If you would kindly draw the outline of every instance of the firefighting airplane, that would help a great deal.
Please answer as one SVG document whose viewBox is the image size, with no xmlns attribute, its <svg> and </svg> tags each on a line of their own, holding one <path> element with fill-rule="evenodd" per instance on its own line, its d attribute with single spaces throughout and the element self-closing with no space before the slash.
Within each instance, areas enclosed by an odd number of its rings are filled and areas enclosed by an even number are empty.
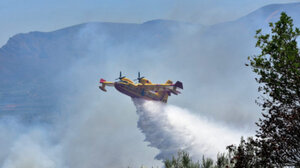
<svg viewBox="0 0 300 168">
<path fill-rule="evenodd" d="M 164 84 L 154 84 L 144 77 L 140 77 L 140 72 L 138 72 L 138 78 L 135 80 L 138 80 L 138 83 L 136 84 L 132 81 L 124 76 L 123 77 L 121 72 L 120 71 L 120 76 L 115 80 L 120 80 L 116 82 L 108 82 L 105 80 L 101 78 L 100 80 L 101 86 L 98 87 L 102 90 L 106 92 L 105 86 L 113 86 L 120 92 L 133 98 L 143 98 L 141 99 L 160 101 L 166 103 L 167 103 L 168 97 L 168 96 L 171 96 L 171 93 L 177 95 L 181 93 L 176 89 L 178 88 L 183 89 L 183 85 L 181 81 L 177 81 L 174 85 L 173 82 L 169 80 Z"/>
</svg>

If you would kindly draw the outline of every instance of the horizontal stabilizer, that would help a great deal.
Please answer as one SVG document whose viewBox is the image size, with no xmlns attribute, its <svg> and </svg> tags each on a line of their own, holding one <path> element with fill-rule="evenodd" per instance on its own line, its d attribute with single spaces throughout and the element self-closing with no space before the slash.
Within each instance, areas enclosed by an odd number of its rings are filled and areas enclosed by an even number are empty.
<svg viewBox="0 0 300 168">
<path fill-rule="evenodd" d="M 171 90 L 168 92 L 170 92 L 176 95 L 180 94 L 182 92 L 180 92 L 176 90 Z"/>
</svg>

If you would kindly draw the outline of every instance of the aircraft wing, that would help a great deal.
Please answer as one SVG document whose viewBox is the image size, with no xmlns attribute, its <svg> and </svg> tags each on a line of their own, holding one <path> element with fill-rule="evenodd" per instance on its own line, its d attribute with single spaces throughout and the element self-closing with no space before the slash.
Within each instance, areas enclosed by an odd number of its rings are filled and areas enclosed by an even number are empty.
<svg viewBox="0 0 300 168">
<path fill-rule="evenodd" d="M 179 88 L 182 89 L 183 89 L 183 86 L 181 82 L 179 81 L 178 81 L 174 84 L 150 84 L 142 85 L 138 85 L 138 87 L 141 87 L 145 89 L 157 92 L 161 91 L 165 91 L 170 92 L 176 95 L 180 93 L 182 93 L 175 89 Z"/>
</svg>

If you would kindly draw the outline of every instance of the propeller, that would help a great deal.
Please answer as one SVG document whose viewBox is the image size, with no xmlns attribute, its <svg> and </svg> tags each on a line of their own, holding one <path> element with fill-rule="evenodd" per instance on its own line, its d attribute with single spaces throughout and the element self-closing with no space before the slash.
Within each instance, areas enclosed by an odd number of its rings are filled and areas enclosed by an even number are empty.
<svg viewBox="0 0 300 168">
<path fill-rule="evenodd" d="M 126 77 L 127 76 L 122 76 L 122 72 L 120 70 L 120 74 L 119 78 L 115 79 L 118 80 L 119 79 L 120 80 Z"/>
<path fill-rule="evenodd" d="M 138 72 L 138 78 L 134 80 L 137 81 L 140 83 L 141 83 L 141 79 L 145 78 L 144 77 L 140 77 L 140 72 Z"/>
</svg>

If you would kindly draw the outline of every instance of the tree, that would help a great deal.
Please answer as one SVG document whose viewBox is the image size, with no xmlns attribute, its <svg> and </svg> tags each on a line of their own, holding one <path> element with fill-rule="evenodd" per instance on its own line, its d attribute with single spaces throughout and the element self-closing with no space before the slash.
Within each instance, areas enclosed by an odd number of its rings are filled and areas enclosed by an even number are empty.
<svg viewBox="0 0 300 168">
<path fill-rule="evenodd" d="M 179 151 L 177 157 L 175 157 L 173 156 L 171 160 L 168 159 L 164 161 L 165 168 L 228 168 L 233 166 L 228 162 L 230 162 L 230 158 L 229 155 L 222 154 L 218 154 L 217 156 L 217 160 L 214 164 L 214 160 L 213 160 L 210 158 L 205 158 L 203 155 L 201 164 L 200 165 L 199 161 L 195 162 L 193 161 L 187 152 L 183 151 Z"/>
<path fill-rule="evenodd" d="M 183 151 L 179 151 L 178 154 L 177 158 L 176 158 L 173 156 L 171 160 L 168 160 L 168 159 L 164 161 L 165 168 L 200 168 L 200 166 L 199 162 L 193 162 L 191 158 L 187 152 Z"/>
<path fill-rule="evenodd" d="M 199 168 L 213 168 L 214 162 L 211 158 L 205 158 L 203 155 L 201 165 Z"/>
<path fill-rule="evenodd" d="M 227 150 L 229 154 L 230 161 L 230 165 L 234 168 L 250 168 L 254 167 L 257 168 L 261 168 L 266 167 L 259 164 L 259 162 L 260 159 L 256 154 L 259 149 L 256 145 L 256 140 L 251 137 L 250 137 L 246 140 L 242 137 L 239 145 L 237 146 L 233 145 L 227 146 Z"/>
<path fill-rule="evenodd" d="M 300 34 L 299 28 L 293 28 L 293 20 L 283 12 L 281 15 L 280 20 L 274 24 L 270 22 L 271 34 L 262 34 L 261 29 L 257 30 L 255 38 L 257 38 L 256 48 L 257 47 L 261 48 L 261 53 L 250 58 L 250 64 L 253 70 L 259 77 L 255 79 L 260 85 L 258 89 L 264 95 L 257 101 L 259 105 L 261 105 L 264 112 L 263 115 L 256 124 L 258 125 L 259 129 L 256 134 L 257 138 L 256 145 L 259 149 L 256 154 L 260 158 L 259 163 L 267 167 L 286 166 L 300 166 L 300 57 L 296 39 Z"/>
<path fill-rule="evenodd" d="M 232 166 L 230 162 L 230 154 L 229 152 L 226 156 L 225 153 L 220 153 L 222 154 L 218 154 L 217 157 L 215 168 L 227 168 L 232 167 Z"/>
</svg>

